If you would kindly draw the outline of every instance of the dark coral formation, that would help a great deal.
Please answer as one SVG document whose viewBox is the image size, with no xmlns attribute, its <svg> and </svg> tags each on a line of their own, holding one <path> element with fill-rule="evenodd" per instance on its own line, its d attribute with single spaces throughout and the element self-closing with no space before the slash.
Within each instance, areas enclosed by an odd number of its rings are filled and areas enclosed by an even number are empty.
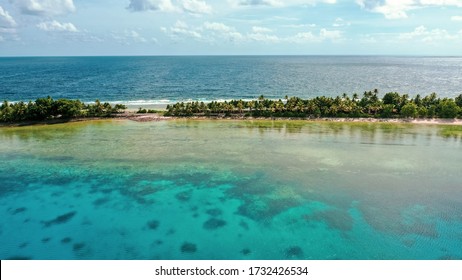
<svg viewBox="0 0 462 280">
<path fill-rule="evenodd" d="M 147 227 L 152 230 L 156 230 L 158 227 L 160 223 L 158 223 L 160 222 L 156 220 L 152 220 L 147 222 Z"/>
<path fill-rule="evenodd" d="M 69 237 L 64 237 L 66 238 L 61 239 L 61 243 L 66 244 L 71 242 L 73 240 Z"/>
<path fill-rule="evenodd" d="M 45 227 L 49 227 L 55 225 L 62 224 L 67 222 L 75 216 L 77 212 L 75 211 L 71 211 L 73 212 L 66 213 L 55 218 L 47 221 L 42 221 Z"/>
<path fill-rule="evenodd" d="M 192 190 L 188 190 L 188 191 L 179 192 L 179 193 L 175 195 L 175 198 L 179 200 L 180 201 L 185 202 L 190 200 L 192 196 Z"/>
<path fill-rule="evenodd" d="M 47 243 L 52 239 L 49 237 L 44 237 L 46 238 L 42 238 L 41 242 L 42 240 L 42 243 Z"/>
<path fill-rule="evenodd" d="M 214 217 L 218 216 L 222 214 L 222 210 L 218 208 L 212 208 L 214 209 L 210 209 L 206 211 L 207 214 Z"/>
<path fill-rule="evenodd" d="M 75 243 L 73 246 L 73 250 L 77 252 L 78 251 L 82 250 L 85 246 L 85 243 Z"/>
<path fill-rule="evenodd" d="M 246 248 L 242 250 L 241 251 L 242 255 L 246 256 L 250 254 L 251 254 L 251 250 L 247 248 Z"/>
<path fill-rule="evenodd" d="M 297 246 L 292 246 L 294 247 L 290 247 L 285 250 L 285 256 L 288 258 L 295 258 L 299 259 L 303 258 L 303 251 L 301 247 Z"/>
<path fill-rule="evenodd" d="M 21 208 L 16 208 L 12 213 L 12 215 L 15 215 L 19 213 L 25 212 L 27 209 L 26 207 L 19 207 Z"/>
<path fill-rule="evenodd" d="M 94 206 L 100 206 L 110 201 L 110 199 L 106 197 L 102 198 L 100 198 L 95 200 L 93 203 Z"/>
<path fill-rule="evenodd" d="M 207 220 L 203 225 L 204 228 L 208 230 L 215 230 L 224 226 L 227 224 L 226 221 L 220 219 L 214 218 L 210 218 L 212 219 Z"/>
<path fill-rule="evenodd" d="M 197 247 L 196 244 L 192 243 L 186 242 L 182 244 L 181 248 L 181 252 L 184 253 L 195 253 L 197 251 Z"/>
</svg>

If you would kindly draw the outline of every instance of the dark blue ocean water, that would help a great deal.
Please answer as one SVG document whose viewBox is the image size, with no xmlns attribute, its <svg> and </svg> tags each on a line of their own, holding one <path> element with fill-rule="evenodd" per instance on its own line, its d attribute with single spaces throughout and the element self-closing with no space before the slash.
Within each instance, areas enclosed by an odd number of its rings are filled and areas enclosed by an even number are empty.
<svg viewBox="0 0 462 280">
<path fill-rule="evenodd" d="M 209 56 L 181 57 L 47 57 L 25 58 L 0 58 L 0 100 L 6 99 L 11 101 L 30 100 L 49 95 L 55 98 L 73 98 L 88 102 L 97 99 L 104 101 L 117 101 L 130 104 L 162 104 L 186 100 L 200 100 L 204 101 L 241 98 L 250 99 L 263 95 L 269 98 L 282 98 L 286 95 L 307 98 L 320 95 L 335 96 L 345 93 L 359 93 L 377 88 L 383 94 L 392 90 L 412 95 L 436 92 L 441 96 L 452 97 L 462 93 L 462 57 L 386 57 L 364 56 Z"/>
</svg>

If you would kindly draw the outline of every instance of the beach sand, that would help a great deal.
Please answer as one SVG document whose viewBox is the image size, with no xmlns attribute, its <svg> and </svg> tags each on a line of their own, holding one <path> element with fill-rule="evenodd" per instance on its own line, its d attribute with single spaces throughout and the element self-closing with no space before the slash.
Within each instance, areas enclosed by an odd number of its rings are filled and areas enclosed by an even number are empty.
<svg viewBox="0 0 462 280">
<path fill-rule="evenodd" d="M 206 120 L 213 119 L 224 120 L 228 119 L 233 120 L 288 120 L 305 120 L 308 122 L 351 122 L 374 123 L 398 123 L 413 124 L 436 125 L 462 125 L 462 119 L 441 119 L 437 118 L 433 119 L 412 119 L 382 118 L 320 118 L 302 119 L 280 118 L 262 118 L 240 117 L 238 116 L 226 118 L 193 117 L 186 118 L 173 117 L 169 117 L 163 116 L 159 114 L 137 114 L 134 112 L 124 114 L 127 116 L 119 116 L 122 118 L 130 119 L 130 120 L 142 122 L 153 121 L 169 120 L 174 119 L 183 119 Z"/>
</svg>

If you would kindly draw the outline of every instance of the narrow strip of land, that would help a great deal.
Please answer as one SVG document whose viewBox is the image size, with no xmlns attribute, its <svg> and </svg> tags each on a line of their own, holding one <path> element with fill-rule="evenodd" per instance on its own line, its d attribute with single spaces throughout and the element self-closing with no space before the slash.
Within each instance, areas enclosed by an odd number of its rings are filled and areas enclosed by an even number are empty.
<svg viewBox="0 0 462 280">
<path fill-rule="evenodd" d="M 358 94 L 329 97 L 322 96 L 308 99 L 287 96 L 283 99 L 268 99 L 261 95 L 257 100 L 246 101 L 242 100 L 214 101 L 209 103 L 199 102 L 179 102 L 175 104 L 167 105 L 166 109 L 159 111 L 140 108 L 136 111 L 128 111 L 126 106 L 122 104 L 111 105 L 107 102 L 103 103 L 98 100 L 91 104 L 86 104 L 78 100 L 60 99 L 54 101 L 51 97 L 40 98 L 35 101 L 10 103 L 5 100 L 0 107 L 0 125 L 26 125 L 40 123 L 55 123 L 100 118 L 119 118 L 137 121 L 155 121 L 176 118 L 214 119 L 288 119 L 347 122 L 398 122 L 432 124 L 462 124 L 462 94 L 454 98 L 439 98 L 435 93 L 422 97 L 418 95 L 412 98 L 407 95 L 394 92 L 388 93 L 379 99 L 378 90 L 366 92 L 360 98 Z"/>
</svg>

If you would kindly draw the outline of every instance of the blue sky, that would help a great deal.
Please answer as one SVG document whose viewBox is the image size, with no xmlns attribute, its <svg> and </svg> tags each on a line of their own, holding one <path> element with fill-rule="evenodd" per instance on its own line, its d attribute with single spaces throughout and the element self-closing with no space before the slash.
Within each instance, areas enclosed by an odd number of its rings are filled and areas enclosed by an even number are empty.
<svg viewBox="0 0 462 280">
<path fill-rule="evenodd" d="M 257 54 L 318 55 L 462 55 L 462 0 L 244 0 L 36 0 L 0 0 L 0 56 L 73 55 L 251 55 Z"/>
</svg>

